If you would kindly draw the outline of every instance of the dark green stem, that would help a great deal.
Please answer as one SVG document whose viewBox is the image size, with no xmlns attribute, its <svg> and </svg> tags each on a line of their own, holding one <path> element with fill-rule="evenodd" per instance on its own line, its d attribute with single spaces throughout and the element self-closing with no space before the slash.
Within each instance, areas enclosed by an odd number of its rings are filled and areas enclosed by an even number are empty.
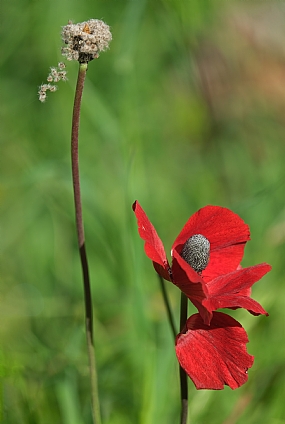
<svg viewBox="0 0 285 424">
<path fill-rule="evenodd" d="M 83 222 L 81 196 L 80 189 L 79 166 L 78 143 L 79 126 L 80 116 L 81 102 L 84 85 L 87 69 L 87 63 L 82 63 L 79 68 L 77 83 L 75 94 L 72 123 L 71 148 L 72 170 L 75 210 L 77 235 L 83 278 L 84 291 L 85 309 L 85 321 L 87 345 L 89 363 L 91 386 L 91 397 L 93 421 L 94 424 L 101 424 L 100 408 L 98 392 L 97 375 L 93 337 L 93 323 L 92 300 L 89 274 L 88 263 L 85 245 L 85 239 Z"/>
<path fill-rule="evenodd" d="M 158 277 L 160 282 L 160 286 L 163 298 L 163 299 L 167 313 L 168 319 L 171 329 L 174 339 L 175 340 L 177 333 L 175 326 L 172 312 L 165 285 L 164 279 L 158 274 Z"/>
<path fill-rule="evenodd" d="M 188 408 L 188 392 L 187 375 L 183 368 L 180 365 L 180 381 L 181 403 L 181 415 L 180 424 L 186 424 L 187 422 Z M 185 325 L 187 318 L 187 313 L 188 299 L 185 294 L 181 291 L 180 313 L 180 331 L 182 331 Z"/>
</svg>

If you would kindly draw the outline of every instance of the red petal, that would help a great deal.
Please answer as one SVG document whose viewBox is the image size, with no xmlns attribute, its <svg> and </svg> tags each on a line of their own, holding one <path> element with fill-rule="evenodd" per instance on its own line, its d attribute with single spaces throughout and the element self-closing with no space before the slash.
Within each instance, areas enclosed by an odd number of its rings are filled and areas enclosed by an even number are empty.
<svg viewBox="0 0 285 424">
<path fill-rule="evenodd" d="M 211 309 L 210 312 L 204 307 L 203 303 L 207 296 L 207 289 L 206 285 L 200 275 L 192 269 L 190 265 L 175 251 L 173 251 L 172 273 L 173 279 L 174 284 L 179 287 L 182 292 L 188 297 L 198 310 L 203 318 L 203 319 L 206 324 L 210 324 L 212 313 Z"/>
<path fill-rule="evenodd" d="M 248 377 L 247 370 L 253 366 L 254 357 L 248 354 L 246 350 L 246 343 L 249 341 L 247 335 L 241 324 L 228 315 L 222 313 L 214 312 L 210 327 L 205 325 L 200 315 L 198 314 L 193 315 L 187 320 L 185 333 L 180 333 L 176 339 L 176 355 L 181 366 L 192 380 L 197 389 L 214 389 L 219 390 L 224 388 L 224 385 L 228 385 L 231 389 L 235 389 L 246 383 Z"/>
<path fill-rule="evenodd" d="M 139 235 L 145 242 L 144 246 L 146 255 L 153 261 L 156 271 L 164 278 L 171 281 L 169 273 L 170 266 L 169 266 L 163 244 L 156 231 L 154 227 L 149 220 L 143 209 L 141 207 L 137 200 L 132 206 L 132 207 L 137 219 Z"/>
<path fill-rule="evenodd" d="M 187 222 L 173 244 L 173 250 L 180 252 L 184 244 L 189 238 L 195 234 L 201 234 L 207 238 L 210 242 L 210 260 L 208 265 L 202 274 L 205 281 L 209 281 L 219 275 L 227 273 L 236 270 L 242 259 L 244 250 L 245 243 L 250 239 L 249 227 L 238 215 L 226 208 L 215 206 L 206 206 L 195 213 Z"/>
<path fill-rule="evenodd" d="M 255 315 L 263 314 L 268 315 L 268 314 L 259 303 L 249 297 L 250 295 L 250 287 L 267 273 L 271 270 L 271 266 L 264 263 L 258 265 L 242 269 L 240 269 L 226 275 L 221 276 L 207 283 L 207 287 L 209 292 L 208 298 L 205 304 L 208 310 L 215 310 L 221 308 L 244 308 L 246 309 Z"/>
</svg>

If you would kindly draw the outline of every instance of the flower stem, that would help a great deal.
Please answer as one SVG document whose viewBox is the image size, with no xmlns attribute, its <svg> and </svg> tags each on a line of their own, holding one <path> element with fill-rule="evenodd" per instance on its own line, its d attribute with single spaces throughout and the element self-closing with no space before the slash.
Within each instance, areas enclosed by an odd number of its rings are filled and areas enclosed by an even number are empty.
<svg viewBox="0 0 285 424">
<path fill-rule="evenodd" d="M 180 424 L 186 424 L 187 422 L 188 408 L 188 394 L 187 375 L 183 368 L 180 365 L 180 380 L 181 402 L 181 415 Z M 180 312 L 180 331 L 182 331 L 187 319 L 187 311 L 188 299 L 185 294 L 181 291 Z"/>
<path fill-rule="evenodd" d="M 157 273 L 160 283 L 160 288 L 162 293 L 163 299 L 167 313 L 168 319 L 172 332 L 174 339 L 175 340 L 177 333 L 175 326 L 172 312 L 165 285 L 164 279 L 158 274 Z"/>
<path fill-rule="evenodd" d="M 101 424 L 100 408 L 98 392 L 97 377 L 94 343 L 93 338 L 93 323 L 92 300 L 89 274 L 88 263 L 85 245 L 85 239 L 82 212 L 79 171 L 78 146 L 78 139 L 80 114 L 82 94 L 87 70 L 87 63 L 80 63 L 74 101 L 72 124 L 71 146 L 72 174 L 75 206 L 76 226 L 81 264 L 83 279 L 84 292 L 85 310 L 85 319 L 87 346 L 89 363 L 91 386 L 91 399 L 93 420 L 94 424 Z"/>
</svg>

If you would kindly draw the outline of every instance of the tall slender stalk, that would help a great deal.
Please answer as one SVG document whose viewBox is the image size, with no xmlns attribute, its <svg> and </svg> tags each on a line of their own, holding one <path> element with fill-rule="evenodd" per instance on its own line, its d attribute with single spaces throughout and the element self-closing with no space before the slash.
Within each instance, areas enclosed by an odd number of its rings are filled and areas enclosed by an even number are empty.
<svg viewBox="0 0 285 424">
<path fill-rule="evenodd" d="M 95 357 L 95 353 L 93 335 L 93 323 L 92 300 L 89 273 L 88 263 L 86 251 L 81 198 L 80 186 L 79 169 L 78 140 L 81 102 L 84 85 L 87 69 L 87 63 L 80 63 L 75 94 L 72 123 L 71 146 L 72 174 L 74 195 L 76 226 L 83 279 L 85 307 L 85 319 L 87 346 L 89 362 L 90 375 L 92 412 L 94 424 L 101 424 L 100 408 L 98 392 L 97 374 Z"/>
<path fill-rule="evenodd" d="M 187 375 L 183 368 L 180 365 L 180 381 L 181 403 L 181 411 L 180 424 L 186 424 L 187 422 L 188 408 L 188 394 Z M 187 313 L 188 299 L 185 294 L 181 291 L 180 312 L 180 330 L 181 332 L 183 328 L 187 319 Z"/>
</svg>

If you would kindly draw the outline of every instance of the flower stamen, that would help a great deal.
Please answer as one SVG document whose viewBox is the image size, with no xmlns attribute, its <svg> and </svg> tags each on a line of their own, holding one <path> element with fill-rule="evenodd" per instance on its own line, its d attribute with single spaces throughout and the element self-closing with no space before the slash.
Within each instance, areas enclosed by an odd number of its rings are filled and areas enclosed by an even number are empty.
<svg viewBox="0 0 285 424">
<path fill-rule="evenodd" d="M 198 273 L 201 273 L 207 266 L 209 261 L 210 247 L 210 243 L 207 238 L 200 234 L 196 234 L 191 237 L 186 241 L 180 254 L 183 259 Z"/>
</svg>

